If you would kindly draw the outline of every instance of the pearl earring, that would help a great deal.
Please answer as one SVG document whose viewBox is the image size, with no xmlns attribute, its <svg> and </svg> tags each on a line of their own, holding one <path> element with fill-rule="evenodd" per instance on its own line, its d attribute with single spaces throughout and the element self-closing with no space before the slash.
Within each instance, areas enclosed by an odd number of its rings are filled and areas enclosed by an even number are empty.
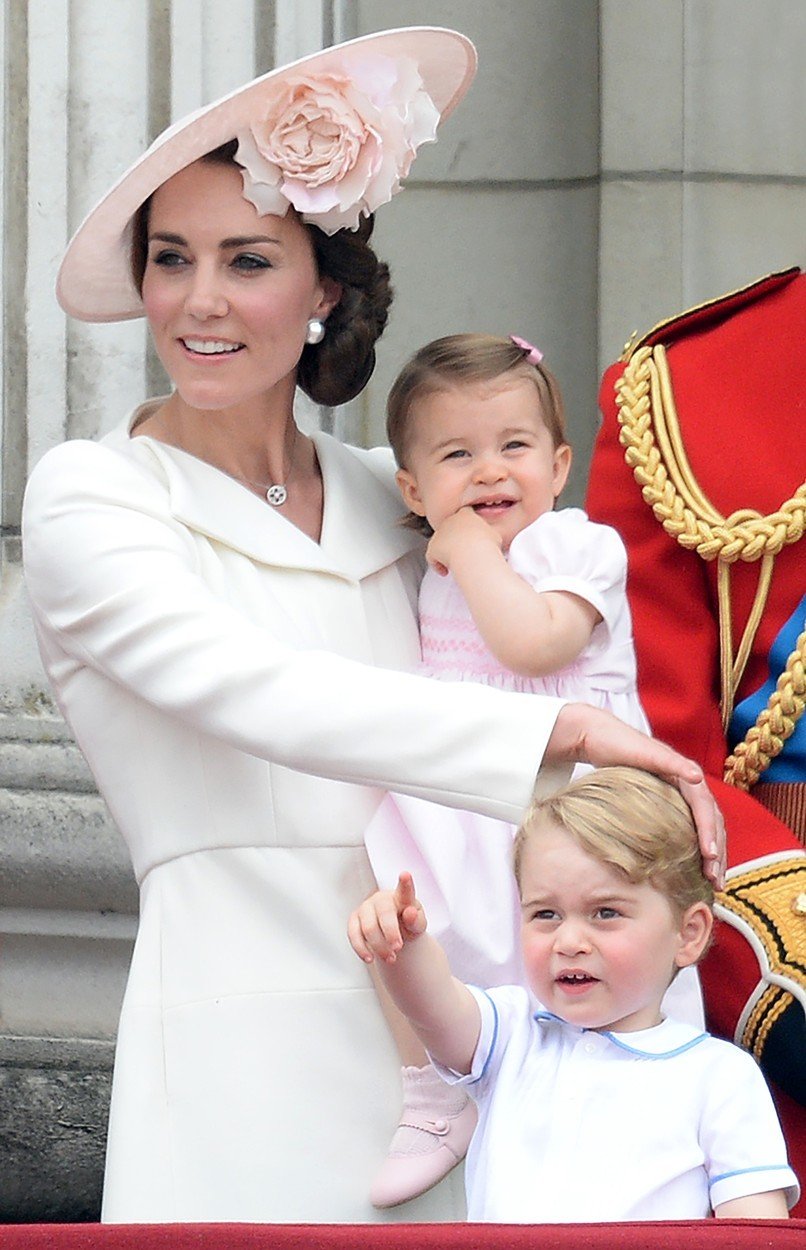
<svg viewBox="0 0 806 1250">
<path fill-rule="evenodd" d="M 312 318 L 308 320 L 305 342 L 309 345 L 317 345 L 322 341 L 325 335 L 325 324 L 320 318 Z"/>
</svg>

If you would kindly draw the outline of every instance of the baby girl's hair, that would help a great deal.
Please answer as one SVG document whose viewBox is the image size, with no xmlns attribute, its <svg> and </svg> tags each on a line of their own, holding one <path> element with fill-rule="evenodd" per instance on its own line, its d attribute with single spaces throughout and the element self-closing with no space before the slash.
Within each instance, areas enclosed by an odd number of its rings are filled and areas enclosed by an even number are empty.
<svg viewBox="0 0 806 1250">
<path fill-rule="evenodd" d="M 538 391 L 543 419 L 552 439 L 555 449 L 566 442 L 564 408 L 559 386 L 552 373 L 541 364 L 533 365 L 527 359 L 527 351 L 508 338 L 476 333 L 466 333 L 448 336 L 432 341 L 417 351 L 403 367 L 391 389 L 387 403 L 387 437 L 399 467 L 406 467 L 411 420 L 418 401 L 433 393 L 468 384 L 527 378 L 533 381 Z"/>
<path fill-rule="evenodd" d="M 653 775 L 631 767 L 602 768 L 579 778 L 557 794 L 533 804 L 517 834 L 514 849 L 514 872 L 520 889 L 524 849 L 529 842 L 538 838 L 548 824 L 566 831 L 589 855 L 620 872 L 632 884 L 648 883 L 664 895 L 679 916 L 695 903 L 704 901 L 710 908 L 713 904 L 713 887 L 704 875 L 697 835 L 690 809 L 676 788 Z"/>
</svg>

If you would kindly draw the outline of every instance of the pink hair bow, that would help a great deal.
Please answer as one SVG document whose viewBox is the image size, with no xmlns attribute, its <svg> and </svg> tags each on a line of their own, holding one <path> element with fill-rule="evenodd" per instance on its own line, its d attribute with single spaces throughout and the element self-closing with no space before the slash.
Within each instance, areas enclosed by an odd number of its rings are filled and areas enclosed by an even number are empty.
<svg viewBox="0 0 806 1250">
<path fill-rule="evenodd" d="M 537 365 L 543 360 L 543 353 L 528 341 L 512 333 L 509 337 L 513 343 L 525 353 L 525 358 L 530 364 Z"/>
</svg>

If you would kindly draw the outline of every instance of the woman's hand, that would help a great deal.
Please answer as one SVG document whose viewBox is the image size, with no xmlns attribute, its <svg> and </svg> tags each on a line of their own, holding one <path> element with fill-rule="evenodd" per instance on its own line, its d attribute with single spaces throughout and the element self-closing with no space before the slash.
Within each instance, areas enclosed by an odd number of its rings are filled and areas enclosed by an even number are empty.
<svg viewBox="0 0 806 1250">
<path fill-rule="evenodd" d="M 606 711 L 583 704 L 567 704 L 561 709 L 546 748 L 546 758 L 555 761 L 587 762 L 597 767 L 623 765 L 641 768 L 654 773 L 677 786 L 691 808 L 698 834 L 705 872 L 717 890 L 724 887 L 726 859 L 726 837 L 723 817 L 708 787 L 700 766 L 663 743 L 625 724 Z"/>
<path fill-rule="evenodd" d="M 353 949 L 360 958 L 369 964 L 377 957 L 386 963 L 393 963 L 405 942 L 413 940 L 425 932 L 427 925 L 424 909 L 415 895 L 413 880 L 410 873 L 400 873 L 398 885 L 394 891 L 376 891 L 352 913 L 348 925 L 348 934 Z"/>
</svg>

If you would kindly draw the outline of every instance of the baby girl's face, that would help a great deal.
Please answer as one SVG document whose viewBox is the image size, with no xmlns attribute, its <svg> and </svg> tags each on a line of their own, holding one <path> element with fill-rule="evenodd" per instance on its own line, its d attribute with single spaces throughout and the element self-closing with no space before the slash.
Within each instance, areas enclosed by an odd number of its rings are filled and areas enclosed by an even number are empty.
<svg viewBox="0 0 806 1250">
<path fill-rule="evenodd" d="M 501 534 L 504 551 L 520 531 L 552 507 L 567 478 L 571 457 L 570 448 L 564 444 L 556 449 L 543 418 L 538 390 L 531 380 L 520 376 L 510 381 L 463 384 L 428 394 L 417 402 L 412 417 L 406 468 L 399 471 L 397 480 L 406 504 L 417 515 L 425 516 L 433 528 L 464 507 L 470 507 Z"/>
</svg>

